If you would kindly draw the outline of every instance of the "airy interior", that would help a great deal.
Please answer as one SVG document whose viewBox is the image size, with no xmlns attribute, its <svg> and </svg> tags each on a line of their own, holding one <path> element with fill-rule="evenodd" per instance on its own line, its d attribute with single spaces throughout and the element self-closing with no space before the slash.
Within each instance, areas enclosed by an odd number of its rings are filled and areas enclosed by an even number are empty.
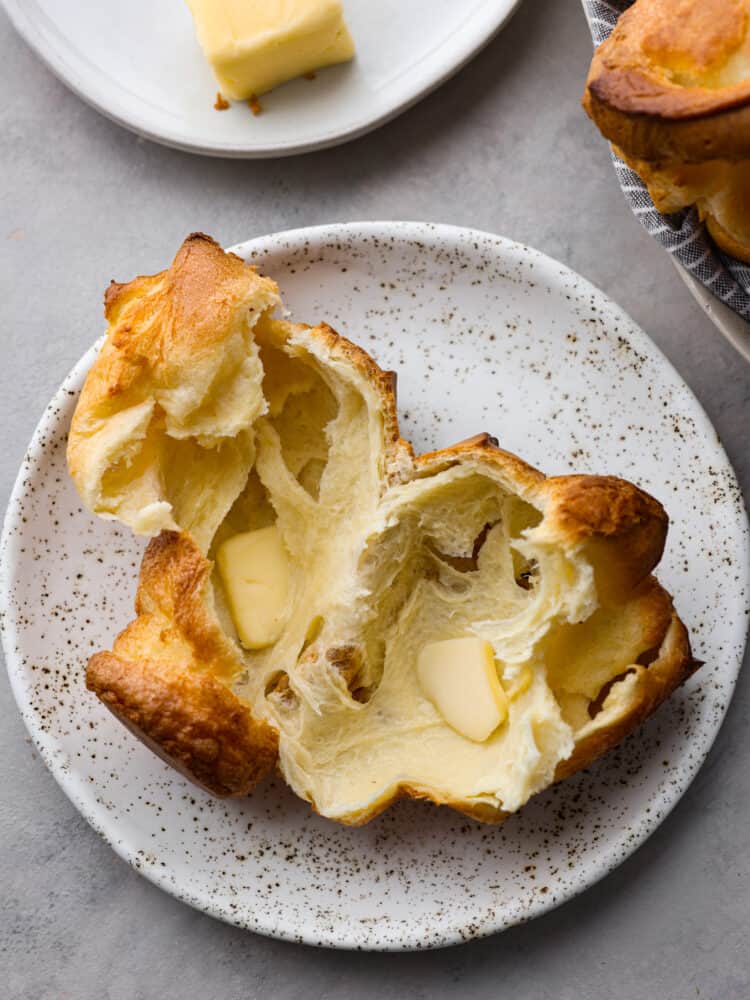
<svg viewBox="0 0 750 1000">
<path fill-rule="evenodd" d="M 280 769 L 294 790 L 332 818 L 364 818 L 402 787 L 454 805 L 512 811 L 552 780 L 556 767 L 602 706 L 612 687 L 645 650 L 636 596 L 615 614 L 598 607 L 594 572 L 580 551 L 565 552 L 545 540 L 542 511 L 516 493 L 490 462 L 426 463 L 412 480 L 387 486 L 383 418 L 369 384 L 352 366 L 333 363 L 312 339 L 282 323 L 264 321 L 256 328 L 267 411 L 255 424 L 254 463 L 248 462 L 245 483 L 213 536 L 208 553 L 216 562 L 213 579 L 216 609 L 226 632 L 236 640 L 245 668 L 234 684 L 236 693 L 280 731 Z M 505 706 L 504 718 L 485 739 L 469 738 L 452 724 L 420 679 L 416 664 L 428 645 L 469 637 L 488 643 Z M 222 565 L 221 552 L 229 540 L 271 528 L 277 531 L 286 560 L 275 632 L 260 641 L 243 639 Z"/>
</svg>

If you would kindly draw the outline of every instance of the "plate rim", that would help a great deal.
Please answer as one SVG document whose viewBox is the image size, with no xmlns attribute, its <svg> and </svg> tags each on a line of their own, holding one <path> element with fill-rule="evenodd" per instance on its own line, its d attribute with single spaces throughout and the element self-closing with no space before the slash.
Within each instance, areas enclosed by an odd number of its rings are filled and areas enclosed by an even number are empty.
<svg viewBox="0 0 750 1000">
<path fill-rule="evenodd" d="M 109 120 L 132 133 L 166 147 L 208 157 L 234 159 L 262 159 L 287 157 L 329 148 L 352 141 L 373 131 L 402 114 L 463 69 L 499 32 L 512 18 L 523 0 L 483 0 L 483 5 L 460 31 L 468 36 L 458 55 L 446 65 L 438 63 L 435 71 L 425 77 L 402 98 L 373 117 L 365 116 L 338 130 L 300 142 L 253 144 L 240 144 L 190 140 L 166 129 L 157 131 L 143 122 L 138 114 L 128 115 L 125 111 L 112 109 L 95 86 L 70 65 L 53 46 L 48 47 L 35 32 L 33 19 L 24 7 L 23 0 L 0 0 L 13 28 L 52 74 L 81 100 Z"/>
<path fill-rule="evenodd" d="M 26 728 L 58 785 L 95 831 L 136 871 L 177 899 L 220 920 L 269 937 L 333 949 L 393 952 L 434 949 L 466 942 L 466 921 L 426 943 L 405 931 L 399 939 L 359 940 L 356 935 L 316 934 L 304 926 L 296 929 L 267 922 L 242 920 L 209 898 L 199 897 L 169 881 L 170 870 L 137 865 L 137 849 L 126 844 L 107 815 L 100 815 L 78 792 L 75 770 L 68 771 L 47 746 L 46 735 L 34 726 L 34 713 L 28 710 L 21 671 L 11 644 L 17 632 L 10 599 L 14 573 L 9 558 L 0 559 L 0 636 L 12 693 Z M 441 223 L 369 221 L 318 225 L 282 231 L 234 244 L 228 249 L 246 257 L 252 250 L 260 254 L 279 249 L 279 243 L 299 245 L 316 241 L 368 236 L 423 243 L 430 237 L 437 243 L 489 241 L 502 247 L 506 253 L 528 255 L 578 282 L 581 296 L 596 296 L 624 320 L 634 335 L 684 388 L 695 408 L 695 415 L 715 434 L 712 424 L 694 393 L 650 337 L 609 296 L 565 264 L 525 244 L 485 231 Z M 486 937 L 535 918 L 577 897 L 620 866 L 656 831 L 684 796 L 707 757 L 719 733 L 732 700 L 743 659 L 741 655 L 731 676 L 731 688 L 703 750 L 689 763 L 676 791 L 670 782 L 657 809 L 650 809 L 648 822 L 624 845 L 617 842 L 598 852 L 588 864 L 585 877 L 558 898 L 536 897 L 524 913 L 485 922 L 471 937 Z M 5 553 L 18 516 L 17 509 L 24 496 L 25 479 L 47 425 L 54 422 L 58 402 L 68 396 L 70 384 L 85 377 L 103 338 L 99 337 L 71 369 L 42 414 L 31 439 L 9 497 L 0 540 L 0 552 Z M 750 523 L 742 491 L 738 527 L 745 538 L 747 576 L 750 582 Z M 718 435 L 712 444 L 736 484 L 736 475 Z M 750 616 L 750 607 L 745 612 L 745 637 Z"/>
<path fill-rule="evenodd" d="M 695 300 L 717 329 L 746 361 L 750 362 L 750 324 L 731 309 L 673 257 L 673 262 L 680 276 Z"/>
</svg>

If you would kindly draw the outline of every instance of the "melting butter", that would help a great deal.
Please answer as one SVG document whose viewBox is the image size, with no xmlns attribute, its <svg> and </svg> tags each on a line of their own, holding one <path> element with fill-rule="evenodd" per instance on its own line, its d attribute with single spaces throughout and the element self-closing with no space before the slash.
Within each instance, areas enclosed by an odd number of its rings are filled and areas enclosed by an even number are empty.
<svg viewBox="0 0 750 1000">
<path fill-rule="evenodd" d="M 473 637 L 465 637 L 434 642 L 424 646 L 418 655 L 417 674 L 423 692 L 450 726 L 460 734 L 476 742 L 483 742 L 507 719 L 508 699 L 498 677 L 492 647 L 489 642 Z"/>
<path fill-rule="evenodd" d="M 220 578 L 225 591 L 230 612 L 241 643 L 247 649 L 260 649 L 272 645 L 279 637 L 285 626 L 289 610 L 290 574 L 289 558 L 280 533 L 275 524 L 265 528 L 235 535 L 223 543 L 217 551 L 216 560 Z"/>
</svg>

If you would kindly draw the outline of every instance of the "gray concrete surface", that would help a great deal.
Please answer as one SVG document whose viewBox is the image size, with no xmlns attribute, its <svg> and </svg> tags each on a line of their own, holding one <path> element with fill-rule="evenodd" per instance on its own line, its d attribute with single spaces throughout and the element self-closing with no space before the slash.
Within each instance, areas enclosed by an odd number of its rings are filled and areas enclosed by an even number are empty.
<svg viewBox="0 0 750 1000">
<path fill-rule="evenodd" d="M 636 224 L 617 189 L 606 148 L 577 106 L 591 48 L 578 0 L 528 0 L 510 26 L 453 81 L 395 122 L 348 146 L 295 159 L 252 163 L 199 159 L 147 143 L 101 118 L 58 83 L 0 18 L 1 135 L 0 239 L 2 350 L 0 369 L 0 499 L 4 505 L 34 423 L 64 374 L 100 331 L 101 291 L 110 278 L 161 267 L 188 230 L 205 229 L 227 244 L 264 232 L 336 220 L 383 218 L 436 220 L 490 229 L 529 243 L 571 265 L 610 294 L 648 331 L 691 385 L 716 425 L 747 493 L 750 489 L 750 371 L 692 301 L 669 260 Z M 323 952 L 267 940 L 220 924 L 164 895 L 121 862 L 77 814 L 34 753 L 2 676 L 0 744 L 4 791 L 0 808 L 0 996 L 29 1000 L 171 1000 L 175 998 L 430 998 L 685 1000 L 742 1000 L 750 996 L 750 767 L 750 678 L 745 674 L 710 758 L 676 811 L 633 858 L 582 897 L 534 923 L 483 941 L 430 954 L 393 956 Z"/>
</svg>

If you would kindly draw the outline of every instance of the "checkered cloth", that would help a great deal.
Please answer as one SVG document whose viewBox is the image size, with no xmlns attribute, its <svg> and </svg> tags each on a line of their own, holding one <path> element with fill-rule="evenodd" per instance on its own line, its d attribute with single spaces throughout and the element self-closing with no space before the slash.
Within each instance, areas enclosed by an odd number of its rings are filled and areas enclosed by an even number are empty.
<svg viewBox="0 0 750 1000">
<path fill-rule="evenodd" d="M 643 182 L 621 159 L 613 154 L 613 162 L 621 188 L 634 213 L 645 228 L 684 267 L 716 296 L 743 318 L 750 320 L 750 267 L 720 251 L 707 235 L 704 225 L 700 223 L 696 209 L 667 216 L 657 211 Z M 582 0 L 594 43 L 598 45 L 609 36 L 620 14 L 631 5 L 632 0 Z"/>
</svg>

